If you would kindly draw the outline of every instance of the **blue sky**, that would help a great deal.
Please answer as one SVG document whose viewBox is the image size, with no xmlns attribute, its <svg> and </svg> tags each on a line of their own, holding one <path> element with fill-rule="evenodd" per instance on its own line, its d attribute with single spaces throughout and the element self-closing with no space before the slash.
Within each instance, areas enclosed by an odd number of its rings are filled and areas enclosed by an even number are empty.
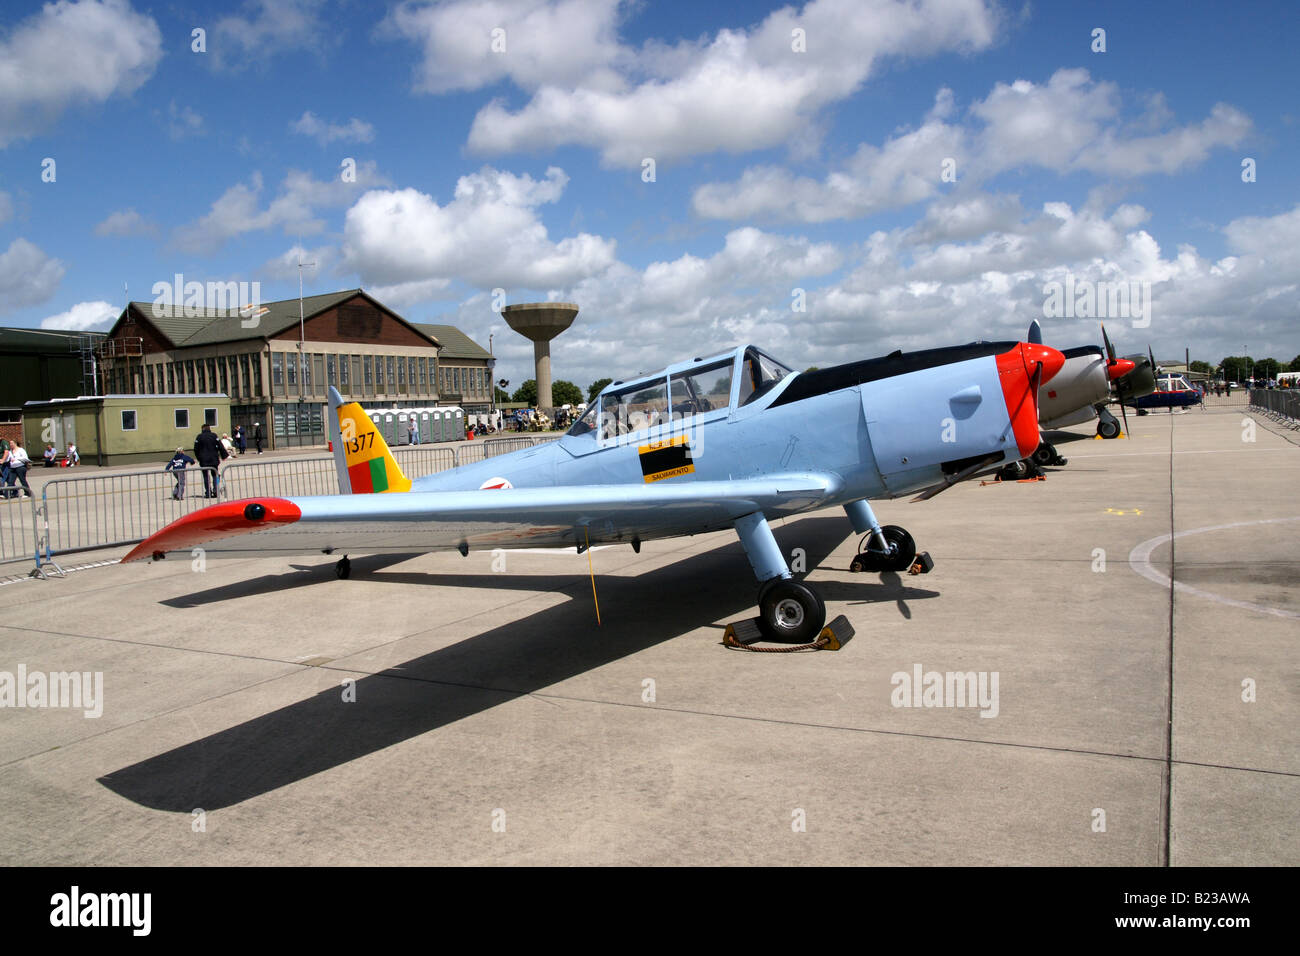
<svg viewBox="0 0 1300 956">
<path fill-rule="evenodd" d="M 564 0 L 379 4 L 317 0 L 216 6 L 85 1 L 6 4 L 0 48 L 0 324 L 106 328 L 129 295 L 149 300 L 158 281 L 260 281 L 263 300 L 296 296 L 298 259 L 318 262 L 303 274 L 307 294 L 361 286 L 411 320 L 454 323 L 485 343 L 492 332 L 505 378 L 528 378 L 532 346 L 508 331 L 491 306 L 494 288 L 510 303 L 555 297 L 578 302 L 583 312 L 555 348 L 555 375 L 584 384 L 749 340 L 800 366 L 986 338 L 1014 337 L 1043 312 L 1045 282 L 1150 283 L 1150 326 L 1108 319 L 1122 350 L 1217 359 L 1243 349 L 1288 360 L 1300 352 L 1300 208 L 1295 176 L 1297 11 L 1293 4 L 1124 3 L 998 4 L 964 0 L 823 0 L 796 6 Z M 1048 339 L 1068 346 L 1097 340 L 1096 320 L 1045 317 Z M 1244 158 L 1255 160 L 1256 181 L 1242 182 Z M 1105 52 L 1092 51 L 1094 28 L 1105 29 Z M 194 28 L 204 31 L 204 52 L 192 51 Z M 42 181 L 44 160 L 54 160 L 54 182 Z M 357 181 L 340 177 L 350 158 Z"/>
</svg>

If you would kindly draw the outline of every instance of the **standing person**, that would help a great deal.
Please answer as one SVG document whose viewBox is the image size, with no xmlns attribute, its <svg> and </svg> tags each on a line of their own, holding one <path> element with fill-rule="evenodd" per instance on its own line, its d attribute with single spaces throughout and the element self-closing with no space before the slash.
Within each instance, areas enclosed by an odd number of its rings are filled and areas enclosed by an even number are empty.
<svg viewBox="0 0 1300 956">
<path fill-rule="evenodd" d="M 6 490 L 9 484 L 10 470 L 10 463 L 9 465 L 11 447 L 9 442 L 4 439 L 0 439 L 0 495 L 7 499 L 11 497 L 8 491 Z"/>
<path fill-rule="evenodd" d="M 175 500 L 183 500 L 185 496 L 186 478 L 186 465 L 193 465 L 197 462 L 185 453 L 182 447 L 178 447 L 173 457 L 165 467 L 165 471 L 171 471 L 176 481 L 172 496 Z"/>
<path fill-rule="evenodd" d="M 408 444 L 413 445 L 417 445 L 420 441 L 419 432 L 413 416 L 408 419 Z"/>
<path fill-rule="evenodd" d="M 260 422 L 256 422 L 254 428 L 254 441 L 258 455 L 262 454 L 262 444 L 264 440 L 264 434 Z"/>
<path fill-rule="evenodd" d="M 241 425 L 237 425 L 235 432 L 235 442 L 241 455 L 246 453 L 247 444 L 245 432 Z"/>
<path fill-rule="evenodd" d="M 196 439 L 194 447 L 194 456 L 203 471 L 204 497 L 216 497 L 218 484 L 217 471 L 221 461 L 227 454 L 217 437 L 211 430 L 209 425 L 205 423 Z"/>
<path fill-rule="evenodd" d="M 11 445 L 5 459 L 9 467 L 9 473 L 6 483 L 6 488 L 13 486 L 15 482 L 20 483 L 28 498 L 33 497 L 31 490 L 26 478 L 27 469 L 30 464 L 30 460 L 22 445 L 21 440 L 15 440 Z M 7 489 L 6 497 L 10 496 Z M 15 491 L 14 497 L 18 497 Z"/>
</svg>

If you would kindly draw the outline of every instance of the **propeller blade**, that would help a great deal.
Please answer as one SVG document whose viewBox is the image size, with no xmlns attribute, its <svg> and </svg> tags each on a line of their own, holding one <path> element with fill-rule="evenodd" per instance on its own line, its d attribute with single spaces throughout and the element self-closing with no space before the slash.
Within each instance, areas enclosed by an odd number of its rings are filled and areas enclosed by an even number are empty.
<svg viewBox="0 0 1300 956">
<path fill-rule="evenodd" d="M 980 461 L 953 475 L 948 476 L 940 483 L 930 486 L 914 497 L 909 501 L 914 502 L 927 500 L 946 490 L 954 485 L 971 477 L 984 468 L 1002 461 L 1003 454 L 988 455 Z"/>
<path fill-rule="evenodd" d="M 1148 346 L 1148 355 L 1153 375 L 1157 374 L 1158 370 L 1157 364 L 1155 363 L 1152 351 L 1150 346 Z"/>
<path fill-rule="evenodd" d="M 1116 359 L 1115 350 L 1105 331 L 1103 322 L 1101 328 L 1107 356 L 1109 364 L 1113 364 Z"/>
<path fill-rule="evenodd" d="M 1127 421 L 1126 408 L 1121 399 L 1120 405 L 1122 418 L 1124 425 L 1124 437 L 1127 439 L 1131 438 L 1131 435 Z"/>
</svg>

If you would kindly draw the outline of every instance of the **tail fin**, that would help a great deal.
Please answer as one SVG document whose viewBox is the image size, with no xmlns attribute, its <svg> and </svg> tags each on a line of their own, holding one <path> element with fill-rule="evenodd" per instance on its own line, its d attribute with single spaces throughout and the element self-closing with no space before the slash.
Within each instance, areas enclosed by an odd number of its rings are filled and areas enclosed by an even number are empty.
<svg viewBox="0 0 1300 956">
<path fill-rule="evenodd" d="M 329 387 L 329 414 L 330 439 L 333 443 L 335 463 L 339 481 L 340 494 L 358 494 L 409 491 L 412 482 L 402 473 L 384 439 L 370 418 L 357 402 L 344 403 L 336 388 Z"/>
</svg>

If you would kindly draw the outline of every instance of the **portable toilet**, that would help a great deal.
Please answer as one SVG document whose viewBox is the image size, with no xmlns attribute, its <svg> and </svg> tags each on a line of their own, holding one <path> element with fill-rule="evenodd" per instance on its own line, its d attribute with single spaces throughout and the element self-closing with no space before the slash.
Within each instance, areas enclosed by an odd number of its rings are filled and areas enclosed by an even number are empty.
<svg viewBox="0 0 1300 956">
<path fill-rule="evenodd" d="M 462 408 L 458 406 L 454 406 L 447 410 L 450 412 L 451 431 L 450 440 L 455 441 L 465 440 L 465 414 Z"/>
<path fill-rule="evenodd" d="M 433 426 L 431 419 L 429 408 L 421 408 L 416 411 L 419 434 L 419 440 L 421 444 L 428 443 L 434 441 L 431 430 Z"/>
<path fill-rule="evenodd" d="M 408 428 L 408 420 L 410 416 L 409 412 L 403 410 L 399 410 L 396 415 L 396 440 L 394 444 L 398 446 L 410 444 L 410 434 Z"/>
</svg>

